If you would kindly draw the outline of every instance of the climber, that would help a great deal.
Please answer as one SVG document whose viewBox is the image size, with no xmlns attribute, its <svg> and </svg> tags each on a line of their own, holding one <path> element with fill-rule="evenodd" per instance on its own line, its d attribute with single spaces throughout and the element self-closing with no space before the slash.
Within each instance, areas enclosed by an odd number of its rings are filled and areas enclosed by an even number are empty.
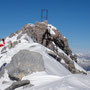
<svg viewBox="0 0 90 90">
<path fill-rule="evenodd" d="M 0 44 L 0 48 L 1 47 L 5 45 L 5 41 L 6 40 L 2 39 L 3 44 Z"/>
<path fill-rule="evenodd" d="M 46 29 L 46 30 L 42 37 L 42 45 L 45 38 L 46 41 L 46 47 L 47 47 L 51 39 L 50 37 L 51 35 L 48 29 Z"/>
</svg>

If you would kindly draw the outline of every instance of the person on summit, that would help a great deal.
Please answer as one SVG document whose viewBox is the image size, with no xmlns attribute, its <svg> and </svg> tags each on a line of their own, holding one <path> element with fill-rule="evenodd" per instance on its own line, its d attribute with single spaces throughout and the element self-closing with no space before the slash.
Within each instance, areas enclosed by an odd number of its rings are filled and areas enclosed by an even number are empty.
<svg viewBox="0 0 90 90">
<path fill-rule="evenodd" d="M 45 46 L 47 47 L 51 39 L 50 37 L 51 35 L 48 29 L 47 28 L 44 34 L 43 33 L 42 41 L 42 45 L 45 38 L 46 41 L 46 45 Z"/>
<path fill-rule="evenodd" d="M 5 45 L 5 41 L 6 40 L 2 39 L 2 44 L 0 44 L 0 48 L 1 47 Z"/>
</svg>

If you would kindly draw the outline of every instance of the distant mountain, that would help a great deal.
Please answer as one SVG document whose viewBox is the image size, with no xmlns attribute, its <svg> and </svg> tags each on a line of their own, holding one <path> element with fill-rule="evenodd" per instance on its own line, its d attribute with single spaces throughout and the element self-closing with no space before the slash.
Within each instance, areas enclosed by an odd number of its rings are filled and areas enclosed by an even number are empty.
<svg viewBox="0 0 90 90">
<path fill-rule="evenodd" d="M 89 54 L 85 54 L 79 53 L 77 54 L 78 58 L 80 58 L 83 59 L 81 58 L 88 60 L 90 60 L 90 55 Z"/>
<path fill-rule="evenodd" d="M 78 53 L 77 56 L 77 61 L 79 65 L 83 67 L 86 71 L 90 71 L 90 55 L 89 55 Z"/>
</svg>

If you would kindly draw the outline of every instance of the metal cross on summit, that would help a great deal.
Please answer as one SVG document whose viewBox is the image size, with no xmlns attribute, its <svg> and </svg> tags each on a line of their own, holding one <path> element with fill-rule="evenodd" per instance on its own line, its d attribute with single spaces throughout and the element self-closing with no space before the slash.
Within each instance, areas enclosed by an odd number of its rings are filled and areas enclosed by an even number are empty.
<svg viewBox="0 0 90 90">
<path fill-rule="evenodd" d="M 41 9 L 41 22 L 47 20 L 48 18 L 48 9 Z"/>
</svg>

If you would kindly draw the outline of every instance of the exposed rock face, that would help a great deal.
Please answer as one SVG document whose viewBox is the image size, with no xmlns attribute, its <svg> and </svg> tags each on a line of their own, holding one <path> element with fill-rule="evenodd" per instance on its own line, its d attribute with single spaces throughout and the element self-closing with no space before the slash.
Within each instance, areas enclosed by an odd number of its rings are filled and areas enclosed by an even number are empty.
<svg viewBox="0 0 90 90">
<path fill-rule="evenodd" d="M 45 32 L 46 28 L 47 28 L 47 24 L 45 23 L 36 22 L 36 23 L 33 27 L 30 25 L 26 25 L 21 29 L 22 33 L 27 33 L 29 37 L 30 36 L 35 42 L 42 43 L 42 37 Z"/>
<path fill-rule="evenodd" d="M 56 33 L 54 34 L 56 35 L 50 34 L 48 38 L 45 36 L 45 38 L 43 42 L 44 43 L 42 43 L 43 37 L 46 32 L 47 28 L 49 33 L 50 31 L 50 27 L 51 29 L 50 25 L 48 28 L 48 24 L 44 22 L 43 23 L 39 22 L 36 22 L 36 24 L 32 26 L 29 24 L 26 25 L 18 32 L 22 31 L 22 33 L 27 33 L 29 37 L 30 36 L 33 40 L 35 42 L 37 42 L 44 45 L 45 46 L 49 48 L 54 51 L 56 51 L 56 49 L 55 45 L 58 47 L 62 49 L 68 56 L 69 54 L 72 59 L 73 57 L 73 60 L 77 61 L 77 60 L 76 56 L 72 55 L 72 52 L 70 48 L 69 47 L 67 39 L 56 29 L 54 29 L 52 30 Z M 55 44 L 54 46 L 53 41 Z"/>
<path fill-rule="evenodd" d="M 13 41 L 15 42 L 9 41 L 8 43 L 8 47 L 9 49 L 14 48 L 17 44 L 21 42 L 20 40 L 18 41 Z"/>
<path fill-rule="evenodd" d="M 71 73 L 76 74 L 76 73 L 80 73 L 87 74 L 85 72 L 77 70 L 74 65 L 74 62 L 72 60 L 62 53 L 58 53 L 58 56 L 56 53 L 49 51 L 47 53 L 54 58 L 68 69 Z M 63 64 L 62 61 L 62 60 L 64 60 Z"/>
<path fill-rule="evenodd" d="M 1 54 L 8 52 L 6 51 L 7 47 L 3 47 L 1 51 Z"/>
<path fill-rule="evenodd" d="M 10 64 L 7 65 L 7 68 L 9 76 L 11 76 L 17 78 L 22 79 L 23 76 L 30 74 L 34 72 L 40 71 L 44 71 L 44 64 L 43 59 L 41 55 L 41 54 L 33 52 L 26 50 L 22 50 L 20 51 L 15 55 L 12 57 L 12 62 L 11 60 Z"/>
<path fill-rule="evenodd" d="M 17 34 L 13 33 L 10 35 L 8 36 L 11 38 Z"/>
<path fill-rule="evenodd" d="M 45 22 L 41 23 L 43 22 L 37 22 L 32 26 L 31 24 L 27 24 L 23 26 L 25 27 L 21 28 L 21 30 L 17 31 L 16 34 L 14 33 L 9 36 L 10 37 L 12 37 L 21 32 L 21 35 L 20 35 L 16 38 L 19 39 L 22 37 L 22 34 L 28 33 L 26 34 L 32 38 L 34 42 L 37 42 L 44 45 L 45 46 L 46 46 L 54 51 L 55 51 L 56 47 L 55 49 L 53 42 L 55 43 L 57 47 L 61 48 L 66 54 L 71 56 L 72 58 L 72 52 L 70 48 L 69 47 L 67 39 L 58 31 L 60 30 L 54 29 L 52 30 L 56 33 L 54 34 L 56 35 L 50 34 L 49 38 L 45 37 L 47 39 L 44 39 L 44 43 L 42 43 L 43 37 L 43 36 L 48 28 L 49 33 L 50 31 L 51 26 L 48 26 L 48 24 L 45 20 Z M 48 45 L 45 44 L 48 42 Z M 73 58 L 74 60 L 74 55 Z M 76 62 L 76 59 L 75 60 Z"/>
<path fill-rule="evenodd" d="M 74 73 L 78 70 L 75 69 L 74 62 L 70 60 L 67 56 L 62 53 L 58 53 L 58 55 L 52 52 L 48 52 L 48 54 L 54 58 L 65 66 L 70 72 Z M 61 62 L 62 58 L 64 61 L 64 63 Z"/>
<path fill-rule="evenodd" d="M 77 55 L 71 55 L 71 57 L 70 55 L 71 59 L 75 61 L 76 63 L 77 61 Z"/>
</svg>

